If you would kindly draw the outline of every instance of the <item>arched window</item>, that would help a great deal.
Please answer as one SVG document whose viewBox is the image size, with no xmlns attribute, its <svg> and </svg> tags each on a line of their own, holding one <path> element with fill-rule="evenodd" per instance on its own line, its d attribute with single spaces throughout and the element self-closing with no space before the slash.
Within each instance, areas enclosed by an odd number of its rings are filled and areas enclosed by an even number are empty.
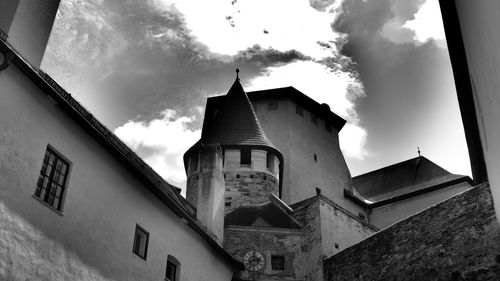
<svg viewBox="0 0 500 281">
<path fill-rule="evenodd" d="M 165 281 L 179 281 L 180 279 L 180 264 L 179 262 L 174 256 L 168 255 L 166 267 Z"/>
</svg>

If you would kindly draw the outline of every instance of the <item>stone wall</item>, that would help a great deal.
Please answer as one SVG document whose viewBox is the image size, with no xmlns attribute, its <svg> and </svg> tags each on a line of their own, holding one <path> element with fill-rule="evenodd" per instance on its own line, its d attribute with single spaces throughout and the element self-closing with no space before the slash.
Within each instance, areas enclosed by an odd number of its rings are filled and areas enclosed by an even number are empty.
<svg viewBox="0 0 500 281">
<path fill-rule="evenodd" d="M 304 234 L 303 251 L 305 255 L 303 262 L 305 269 L 305 276 L 304 280 L 310 281 L 317 280 L 322 280 L 322 252 L 321 231 L 320 212 L 319 201 L 315 199 L 314 201 L 301 207 L 295 209 L 293 215 L 303 226 Z"/>
<path fill-rule="evenodd" d="M 495 258 L 500 252 L 500 229 L 495 214 L 490 190 L 488 185 L 480 185 L 398 223 L 329 258 L 324 261 L 324 268 L 325 280 L 462 280 L 499 280 L 500 276 L 495 266 L 491 266 L 494 262 Z M 483 279 L 469 279 L 470 275 L 479 277 Z"/>
<path fill-rule="evenodd" d="M 232 226 L 226 228 L 224 234 L 224 248 L 235 258 L 243 262 L 243 256 L 248 252 L 254 250 L 260 252 L 264 257 L 264 267 L 256 273 L 251 273 L 247 271 L 241 272 L 240 278 L 247 280 L 254 278 L 260 280 L 303 280 L 304 269 L 302 247 L 303 232 L 300 230 L 269 228 L 247 227 L 240 227 Z M 271 263 L 271 255 L 279 255 L 285 258 L 284 270 L 272 270 Z"/>
<path fill-rule="evenodd" d="M 279 182 L 274 176 L 267 172 L 245 171 L 228 171 L 224 172 L 225 182 L 225 215 L 242 205 L 251 205 L 262 204 L 269 201 L 269 197 L 271 193 L 278 196 L 279 190 Z"/>
</svg>

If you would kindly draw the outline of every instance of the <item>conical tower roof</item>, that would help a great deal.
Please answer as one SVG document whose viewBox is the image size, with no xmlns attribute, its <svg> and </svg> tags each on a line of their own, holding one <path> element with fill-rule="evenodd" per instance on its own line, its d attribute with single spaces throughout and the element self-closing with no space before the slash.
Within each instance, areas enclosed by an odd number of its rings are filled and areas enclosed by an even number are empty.
<svg viewBox="0 0 500 281">
<path fill-rule="evenodd" d="M 236 78 L 227 95 L 224 104 L 207 127 L 203 130 L 201 138 L 201 143 L 206 144 L 213 144 L 217 143 L 223 146 L 245 145 L 246 146 L 262 146 L 276 149 L 272 143 L 267 138 L 259 122 L 251 103 L 242 86 L 238 78 Z"/>
</svg>

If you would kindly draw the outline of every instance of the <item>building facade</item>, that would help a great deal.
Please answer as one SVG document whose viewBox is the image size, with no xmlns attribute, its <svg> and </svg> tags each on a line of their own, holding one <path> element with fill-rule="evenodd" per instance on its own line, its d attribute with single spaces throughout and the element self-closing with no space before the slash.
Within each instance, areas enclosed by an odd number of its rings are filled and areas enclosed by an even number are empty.
<svg viewBox="0 0 500 281">
<path fill-rule="evenodd" d="M 446 217 L 452 218 L 458 228 L 465 228 L 463 240 L 450 242 L 454 247 L 436 254 L 450 258 L 441 265 L 462 264 L 453 260 L 469 237 L 481 242 L 474 253 L 479 253 L 499 239 L 498 230 L 492 223 L 492 204 L 486 187 L 471 189 L 471 178 L 451 174 L 422 155 L 357 177 L 351 177 L 340 147 L 338 135 L 346 121 L 331 111 L 327 105 L 318 103 L 292 87 L 265 90 L 246 93 L 237 76 L 227 95 L 208 98 L 201 138 L 184 155 L 187 184 L 186 199 L 180 195 L 179 189 L 164 180 L 39 67 L 58 3 L 28 5 L 28 1 L 14 0 L 0 6 L 0 182 L 0 279 L 19 280 L 259 280 L 383 280 L 384 265 L 403 266 L 398 257 L 415 249 L 435 250 L 434 243 L 420 242 L 417 229 L 424 230 L 434 211 L 440 216 L 431 224 L 436 231 L 445 227 Z M 353 274 L 347 270 L 365 263 L 371 264 L 363 274 Z M 412 263 L 401 269 L 391 268 L 390 277 L 398 278 L 397 272 L 412 272 Z M 488 209 L 481 209 L 474 202 L 474 196 L 480 196 Z M 461 199 L 467 203 L 466 213 L 459 215 Z M 483 220 L 472 223 L 465 220 L 477 214 Z M 451 241 L 445 234 L 435 234 L 440 239 Z M 392 256 L 377 255 L 389 249 Z M 388 241 L 396 241 L 397 247 L 389 247 Z M 406 240 L 405 231 L 415 232 Z M 491 254 L 481 261 L 492 261 Z"/>
</svg>

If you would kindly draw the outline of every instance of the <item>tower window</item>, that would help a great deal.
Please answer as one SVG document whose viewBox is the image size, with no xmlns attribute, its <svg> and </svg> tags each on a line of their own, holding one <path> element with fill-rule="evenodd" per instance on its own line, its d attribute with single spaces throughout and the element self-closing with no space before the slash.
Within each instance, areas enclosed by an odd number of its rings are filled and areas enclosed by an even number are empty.
<svg viewBox="0 0 500 281">
<path fill-rule="evenodd" d="M 318 160 L 317 156 L 315 153 L 313 157 L 315 162 L 319 161 Z"/>
<path fill-rule="evenodd" d="M 149 237 L 149 233 L 139 225 L 136 225 L 135 235 L 134 236 L 133 253 L 134 253 L 146 261 L 148 244 Z"/>
<path fill-rule="evenodd" d="M 60 212 L 62 205 L 62 201 L 66 186 L 66 183 L 69 171 L 69 165 L 67 161 L 63 159 L 61 155 L 57 154 L 54 150 L 49 147 L 47 147 L 39 177 L 38 179 L 34 196 L 40 199 L 47 204 Z"/>
<path fill-rule="evenodd" d="M 269 101 L 267 107 L 268 111 L 274 111 L 278 110 L 278 102 L 276 101 Z"/>
<path fill-rule="evenodd" d="M 180 264 L 175 257 L 169 255 L 167 259 L 166 272 L 165 277 L 165 281 L 176 281 L 180 280 Z"/>
<path fill-rule="evenodd" d="M 311 122 L 315 124 L 316 125 L 318 124 L 318 120 L 317 116 L 313 113 L 311 111 Z"/>
<path fill-rule="evenodd" d="M 274 156 L 273 154 L 268 152 L 266 156 L 266 165 L 268 170 L 272 172 L 274 172 Z"/>
<path fill-rule="evenodd" d="M 296 113 L 301 116 L 303 116 L 303 107 L 302 107 L 298 104 L 296 104 Z"/>
<path fill-rule="evenodd" d="M 281 271 L 285 269 L 285 257 L 281 255 L 272 255 L 271 258 L 271 266 L 272 270 L 279 270 Z"/>
<path fill-rule="evenodd" d="M 243 149 L 241 150 L 240 159 L 240 165 L 251 165 L 251 149 Z"/>
</svg>

